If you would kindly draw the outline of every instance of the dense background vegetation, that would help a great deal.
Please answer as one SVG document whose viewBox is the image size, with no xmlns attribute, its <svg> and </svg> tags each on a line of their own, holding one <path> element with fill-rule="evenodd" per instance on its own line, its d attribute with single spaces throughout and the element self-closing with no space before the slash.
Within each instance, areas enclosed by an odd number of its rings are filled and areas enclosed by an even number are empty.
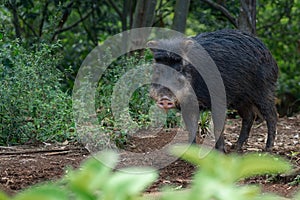
<svg viewBox="0 0 300 200">
<path fill-rule="evenodd" d="M 85 1 L 73 0 L 49 0 L 37 1 L 5 0 L 0 7 L 0 79 L 1 83 L 0 94 L 0 144 L 7 144 L 23 143 L 27 141 L 43 141 L 62 140 L 73 137 L 74 129 L 72 117 L 70 96 L 77 71 L 85 57 L 93 48 L 109 37 L 122 31 L 138 27 L 151 26 L 171 28 L 192 35 L 202 32 L 218 30 L 224 28 L 236 28 L 253 33 L 263 40 L 275 57 L 280 67 L 280 75 L 277 93 L 278 99 L 278 110 L 281 115 L 290 115 L 299 110 L 300 104 L 300 10 L 300 0 L 243 0 L 239 1 L 227 0 L 147 0 L 143 1 L 131 0 L 114 1 L 110 0 L 89 0 Z M 109 68 L 99 86 L 99 98 L 96 106 L 102 126 L 112 126 L 114 122 L 110 111 L 110 96 L 112 92 L 113 85 L 125 70 L 132 68 L 142 59 L 147 60 L 152 59 L 148 56 L 141 58 L 136 56 L 124 69 L 127 58 L 122 58 Z M 146 90 L 142 88 L 133 95 L 132 114 L 141 121 L 147 121 L 147 112 L 141 102 L 146 102 L 150 104 Z"/>
</svg>

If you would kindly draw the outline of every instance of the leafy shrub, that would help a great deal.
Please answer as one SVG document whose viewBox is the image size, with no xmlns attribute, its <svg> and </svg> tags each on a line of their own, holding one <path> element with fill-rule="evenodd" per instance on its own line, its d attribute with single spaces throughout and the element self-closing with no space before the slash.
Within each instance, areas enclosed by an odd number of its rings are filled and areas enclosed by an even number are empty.
<svg viewBox="0 0 300 200">
<path fill-rule="evenodd" d="M 290 184 L 291 185 L 300 185 L 300 175 L 298 174 Z"/>
<path fill-rule="evenodd" d="M 199 133 L 201 135 L 206 135 L 208 132 L 210 128 L 211 117 L 211 113 L 208 111 L 204 111 L 200 113 L 199 128 L 200 128 Z"/>
<path fill-rule="evenodd" d="M 103 75 L 100 80 L 97 88 L 96 107 L 98 111 L 98 117 L 101 124 L 105 126 L 107 125 L 110 126 L 114 125 L 113 114 L 111 108 L 111 102 L 114 88 L 116 84 L 129 70 L 134 69 L 146 63 L 146 57 L 140 56 L 137 54 L 130 56 L 123 56 L 119 58 L 108 67 Z M 137 121 L 142 118 L 144 119 L 150 106 L 151 102 L 148 95 L 149 93 L 147 84 L 136 90 L 132 95 L 128 106 L 129 108 L 128 112 L 130 113 L 131 117 Z"/>
<path fill-rule="evenodd" d="M 11 144 L 24 143 L 30 141 L 60 141 L 65 139 L 71 137 L 73 131 L 72 126 L 71 98 L 60 89 L 60 84 L 63 74 L 56 68 L 60 59 L 56 52 L 59 52 L 59 46 L 42 44 L 27 48 L 23 47 L 18 41 L 9 41 L 11 42 L 0 41 L 0 98 L 0 130 L 1 134 L 0 139 L 0 144 Z"/>
</svg>

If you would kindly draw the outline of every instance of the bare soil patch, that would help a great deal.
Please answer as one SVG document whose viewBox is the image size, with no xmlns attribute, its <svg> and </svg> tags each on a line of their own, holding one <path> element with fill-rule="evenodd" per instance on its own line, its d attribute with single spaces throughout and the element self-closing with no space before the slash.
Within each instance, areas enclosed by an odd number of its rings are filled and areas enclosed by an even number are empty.
<svg viewBox="0 0 300 200">
<path fill-rule="evenodd" d="M 84 148 L 77 144 L 42 144 L 31 146 L 0 147 L 0 189 L 5 191 L 10 194 L 14 194 L 18 191 L 40 182 L 56 180 L 64 175 L 67 167 L 77 168 L 83 160 L 89 156 L 89 152 Z M 175 129 L 167 131 L 161 131 L 154 135 L 145 131 L 136 135 L 138 137 L 131 137 L 125 148 L 126 151 L 121 151 L 121 160 L 118 167 L 142 165 L 152 164 L 154 166 L 159 163 L 167 163 L 163 167 L 159 168 L 159 178 L 152 186 L 148 188 L 147 192 L 155 192 L 160 190 L 164 186 L 170 185 L 180 188 L 188 187 L 195 170 L 194 166 L 179 159 L 168 160 L 165 155 L 157 156 L 158 153 L 151 155 L 151 152 L 158 151 L 158 152 L 165 151 L 165 148 L 169 143 L 186 142 L 186 135 Z M 274 153 L 284 157 L 294 164 L 295 169 L 300 169 L 300 115 L 295 116 L 287 118 L 280 118 L 277 127 L 277 136 L 274 149 Z M 270 181 L 268 176 L 255 177 L 241 182 L 241 184 L 260 184 L 264 192 L 273 192 L 286 197 L 291 197 L 294 193 L 300 189 L 299 185 L 290 185 L 297 172 L 292 177 L 284 178 L 277 178 Z M 258 152 L 264 149 L 267 131 L 265 121 L 263 123 L 254 125 L 251 131 L 250 137 L 247 143 L 244 147 L 245 152 Z M 232 144 L 237 140 L 241 126 L 240 120 L 236 119 L 228 119 L 225 130 L 226 145 L 230 154 Z"/>
</svg>

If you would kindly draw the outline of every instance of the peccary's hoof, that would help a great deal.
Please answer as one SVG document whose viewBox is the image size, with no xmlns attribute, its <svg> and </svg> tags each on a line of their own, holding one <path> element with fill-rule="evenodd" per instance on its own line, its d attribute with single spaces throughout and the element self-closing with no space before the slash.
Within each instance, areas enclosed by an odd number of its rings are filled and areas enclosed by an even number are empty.
<svg viewBox="0 0 300 200">
<path fill-rule="evenodd" d="M 273 153 L 273 148 L 271 147 L 266 147 L 264 151 L 268 153 Z"/>
<path fill-rule="evenodd" d="M 242 145 L 234 144 L 231 146 L 231 149 L 235 152 L 241 154 L 239 153 L 243 153 L 243 150 L 241 146 Z"/>
<path fill-rule="evenodd" d="M 227 151 L 226 149 L 223 145 L 222 147 L 215 147 L 216 150 L 222 153 L 225 153 L 226 155 Z"/>
</svg>

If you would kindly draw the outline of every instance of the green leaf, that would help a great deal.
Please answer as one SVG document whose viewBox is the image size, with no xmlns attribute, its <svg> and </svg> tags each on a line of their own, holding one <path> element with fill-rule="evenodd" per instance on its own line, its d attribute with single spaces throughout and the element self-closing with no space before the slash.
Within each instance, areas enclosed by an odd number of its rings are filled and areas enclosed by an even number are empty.
<svg viewBox="0 0 300 200">
<path fill-rule="evenodd" d="M 0 32 L 0 40 L 4 39 L 3 38 L 3 34 L 4 33 Z"/>
<path fill-rule="evenodd" d="M 209 149 L 202 147 L 200 148 L 196 146 L 192 145 L 177 145 L 171 148 L 171 153 L 177 156 L 181 157 L 185 160 L 201 167 L 201 170 L 204 171 L 206 176 L 215 177 L 217 177 L 217 179 L 221 179 L 224 181 L 230 182 L 234 182 L 235 180 L 235 172 L 233 167 L 235 164 L 234 165 L 235 160 L 231 157 L 227 155 L 221 153 L 215 150 Z"/>
<path fill-rule="evenodd" d="M 42 200 L 40 199 L 47 200 L 67 200 L 68 198 L 66 192 L 57 186 L 51 185 L 45 185 L 39 187 L 31 188 L 25 191 L 18 194 L 13 200 Z"/>
<path fill-rule="evenodd" d="M 189 190 L 183 190 L 181 191 L 167 191 L 163 192 L 162 196 L 161 197 L 162 200 L 186 200 L 191 198 L 189 198 L 191 195 Z"/>
<path fill-rule="evenodd" d="M 72 172 L 68 175 L 69 184 L 72 190 L 77 193 L 81 196 L 90 196 L 90 194 L 93 194 L 98 190 L 104 185 L 106 184 L 108 178 L 110 178 L 112 169 L 116 164 L 118 160 L 118 154 L 112 151 L 107 151 L 93 157 L 87 160 L 82 166 L 80 171 Z"/>
<path fill-rule="evenodd" d="M 171 151 L 174 155 L 179 156 L 188 161 L 194 164 L 201 166 L 201 170 L 207 171 L 206 173 L 226 179 L 229 181 L 232 180 L 238 180 L 239 178 L 243 178 L 255 175 L 266 174 L 280 173 L 285 172 L 291 169 L 290 164 L 283 159 L 278 157 L 273 156 L 269 154 L 263 154 L 253 153 L 241 156 L 237 155 L 227 155 L 219 153 L 214 150 L 210 152 L 204 157 L 200 156 L 209 151 L 195 146 L 179 145 L 172 148 Z"/>
<path fill-rule="evenodd" d="M 205 148 L 200 148 L 193 145 L 184 145 L 181 144 L 179 145 L 172 146 L 170 150 L 172 154 L 176 156 L 181 157 L 185 160 L 193 164 L 198 165 L 202 165 L 211 161 L 207 161 L 209 160 L 214 159 L 212 158 L 218 156 L 216 151 L 209 152 L 209 150 Z M 203 156 L 206 159 L 204 160 L 203 161 Z"/>
<path fill-rule="evenodd" d="M 4 192 L 0 191 L 0 200 L 8 200 L 9 198 Z"/>
<path fill-rule="evenodd" d="M 291 170 L 291 166 L 288 162 L 281 158 L 273 156 L 269 154 L 264 154 L 253 153 L 242 156 L 240 159 L 239 164 L 240 171 L 239 169 L 239 178 L 244 178 L 249 177 L 254 175 L 269 174 L 274 174 L 286 172 L 286 171 Z"/>
<path fill-rule="evenodd" d="M 119 155 L 115 152 L 111 150 L 112 151 L 103 151 L 95 155 L 92 156 L 97 160 L 100 161 L 101 165 L 111 169 L 115 167 L 118 162 L 119 158 Z"/>
<path fill-rule="evenodd" d="M 156 171 L 154 169 L 150 168 L 123 168 L 125 169 L 121 169 L 121 171 L 115 172 L 112 176 L 107 182 L 103 190 L 104 194 L 104 199 L 126 199 L 129 197 L 137 196 L 138 195 L 152 183 L 155 181 L 158 176 Z"/>
</svg>

